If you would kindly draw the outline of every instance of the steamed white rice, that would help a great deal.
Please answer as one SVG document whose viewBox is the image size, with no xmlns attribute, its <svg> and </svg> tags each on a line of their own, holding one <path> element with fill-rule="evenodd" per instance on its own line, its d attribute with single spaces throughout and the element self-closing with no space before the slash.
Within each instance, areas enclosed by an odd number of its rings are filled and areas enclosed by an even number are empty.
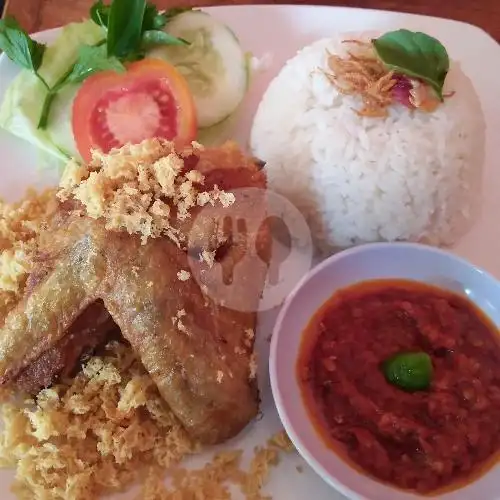
<svg viewBox="0 0 500 500">
<path fill-rule="evenodd" d="M 341 95 L 320 70 L 327 70 L 328 52 L 343 55 L 347 47 L 342 41 L 353 36 L 349 34 L 335 39 L 323 39 L 305 48 L 288 61 L 277 77 L 272 81 L 261 102 L 255 117 L 251 137 L 251 146 L 254 154 L 266 162 L 270 188 L 289 198 L 306 216 L 316 243 L 323 252 L 366 242 L 400 240 L 421 241 L 440 246 L 453 245 L 469 228 L 477 214 L 484 149 L 484 125 L 481 107 L 472 85 L 456 62 L 452 62 L 444 90 L 457 92 L 433 113 L 413 112 L 401 105 L 390 106 L 389 118 L 368 118 L 359 116 L 353 111 L 361 107 L 360 97 Z"/>
</svg>

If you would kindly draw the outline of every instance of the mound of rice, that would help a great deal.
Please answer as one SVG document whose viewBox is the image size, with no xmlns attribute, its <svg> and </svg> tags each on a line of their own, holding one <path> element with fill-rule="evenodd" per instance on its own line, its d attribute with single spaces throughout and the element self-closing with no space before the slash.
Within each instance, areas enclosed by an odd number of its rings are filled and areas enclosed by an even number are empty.
<svg viewBox="0 0 500 500">
<path fill-rule="evenodd" d="M 329 54 L 346 55 L 347 46 L 341 41 L 354 38 L 352 33 L 335 39 L 322 39 L 303 49 L 286 64 L 267 90 L 256 113 L 251 135 L 251 145 L 254 155 L 265 161 L 270 187 L 290 200 L 302 211 L 309 223 L 319 250 L 325 252 L 366 242 L 409 240 L 440 246 L 452 245 L 467 232 L 478 213 L 484 148 L 484 122 L 481 106 L 470 81 L 461 70 L 458 63 L 452 61 L 444 90 L 456 92 L 433 112 L 411 111 L 402 105 L 391 105 L 388 118 L 361 117 L 354 110 L 360 107 L 360 97 L 341 94 L 325 75 Z M 369 40 L 368 33 L 357 35 L 356 39 Z"/>
</svg>

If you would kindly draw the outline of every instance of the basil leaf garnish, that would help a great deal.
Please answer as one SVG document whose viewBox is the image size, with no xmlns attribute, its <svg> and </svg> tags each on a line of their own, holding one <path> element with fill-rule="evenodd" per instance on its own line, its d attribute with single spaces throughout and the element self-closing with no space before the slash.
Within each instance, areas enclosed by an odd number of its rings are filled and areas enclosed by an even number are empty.
<svg viewBox="0 0 500 500">
<path fill-rule="evenodd" d="M 443 101 L 443 87 L 449 68 L 449 58 L 445 47 L 436 39 L 424 33 L 402 29 L 395 31 L 389 32 L 372 41 L 375 51 L 383 63 L 391 70 L 424 81 L 434 89 L 439 98 Z"/>
<path fill-rule="evenodd" d="M 109 14 L 107 40 L 107 52 L 108 56 L 115 56 L 119 58 L 128 58 L 137 51 L 140 45 L 142 36 L 142 27 L 146 4 L 146 0 L 113 0 Z"/>
<path fill-rule="evenodd" d="M 15 19 L 11 17 L 0 20 L 0 49 L 5 52 L 8 58 L 20 66 L 36 73 L 41 64 L 45 49 L 45 45 L 34 40 L 23 30 Z"/>
<path fill-rule="evenodd" d="M 146 47 L 157 45 L 189 45 L 189 42 L 181 38 L 175 37 L 163 31 L 155 30 L 150 30 L 143 33 L 142 41 L 143 47 L 148 48 Z"/>
<path fill-rule="evenodd" d="M 98 0 L 97 2 L 93 4 L 90 10 L 90 16 L 93 21 L 100 26 L 107 29 L 109 20 L 110 5 L 105 5 L 102 0 Z"/>
<path fill-rule="evenodd" d="M 148 2 L 146 6 L 145 12 L 143 20 L 143 31 L 152 30 L 161 30 L 165 25 L 167 21 L 166 16 L 160 13 L 154 4 Z"/>
<path fill-rule="evenodd" d="M 82 46 L 79 51 L 79 55 L 77 61 L 73 67 L 71 72 L 67 78 L 67 83 L 80 83 L 93 74 L 101 71 L 112 70 L 121 73 L 126 71 L 125 67 L 117 57 L 107 57 L 106 51 L 106 47 L 102 46 Z"/>
</svg>

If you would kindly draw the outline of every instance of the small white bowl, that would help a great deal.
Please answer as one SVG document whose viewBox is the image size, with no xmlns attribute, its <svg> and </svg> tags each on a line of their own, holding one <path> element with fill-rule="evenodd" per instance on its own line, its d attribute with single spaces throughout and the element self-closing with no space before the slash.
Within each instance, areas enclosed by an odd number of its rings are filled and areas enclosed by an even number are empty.
<svg viewBox="0 0 500 500">
<path fill-rule="evenodd" d="M 325 481 L 352 500 L 413 500 L 425 498 L 419 495 L 405 492 L 376 481 L 354 469 L 327 447 L 314 428 L 304 406 L 296 375 L 296 363 L 303 331 L 315 312 L 335 291 L 361 281 L 387 278 L 416 280 L 441 287 L 465 295 L 486 313 L 496 325 L 500 327 L 500 282 L 466 261 L 447 252 L 424 245 L 404 243 L 377 243 L 356 247 L 337 254 L 324 261 L 305 276 L 286 300 L 275 325 L 272 339 L 270 359 L 270 374 L 273 396 L 282 422 L 295 447 L 310 465 Z M 460 489 L 439 495 L 439 500 L 492 500 L 500 498 L 500 464 L 495 466 L 484 475 Z"/>
</svg>

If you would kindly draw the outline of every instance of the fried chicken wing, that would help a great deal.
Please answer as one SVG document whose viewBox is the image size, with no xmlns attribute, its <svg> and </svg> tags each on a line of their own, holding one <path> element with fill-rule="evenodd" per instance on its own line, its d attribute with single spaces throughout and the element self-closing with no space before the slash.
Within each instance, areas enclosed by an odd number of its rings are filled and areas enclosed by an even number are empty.
<svg viewBox="0 0 500 500">
<path fill-rule="evenodd" d="M 221 442 L 237 434 L 258 412 L 258 391 L 252 367 L 253 342 L 257 310 L 268 267 L 262 256 L 269 256 L 270 238 L 265 219 L 265 178 L 258 165 L 241 164 L 239 156 L 225 150 L 207 151 L 202 173 L 208 185 L 236 191 L 240 188 L 259 188 L 252 192 L 236 193 L 236 201 L 229 211 L 196 208 L 179 226 L 189 237 L 190 246 L 181 246 L 164 236 L 151 239 L 144 243 L 139 236 L 106 229 L 105 221 L 88 217 L 72 207 L 61 206 L 60 216 L 42 238 L 40 264 L 30 277 L 24 298 L 7 317 L 0 333 L 0 384 L 13 383 L 32 390 L 48 384 L 60 373 L 68 373 L 81 354 L 94 347 L 112 334 L 115 323 L 138 356 L 156 384 L 162 396 L 191 435 L 207 445 Z M 214 266 L 193 262 L 192 253 L 207 248 L 214 256 Z M 245 227 L 225 226 L 224 217 L 237 218 L 245 213 Z M 225 304 L 224 295 L 228 289 L 228 275 L 231 296 L 239 299 L 230 305 Z M 188 272 L 188 279 L 179 279 L 180 271 Z M 255 247 L 249 252 L 248 242 Z"/>
<path fill-rule="evenodd" d="M 66 254 L 20 303 L 8 314 L 0 334 L 0 381 L 4 383 L 8 381 L 44 352 L 59 342 L 80 314 L 96 299 L 95 294 L 104 274 L 105 259 L 90 235 L 85 235 L 73 245 L 69 247 Z"/>
<path fill-rule="evenodd" d="M 85 309 L 76 319 L 62 338 L 42 353 L 39 357 L 29 364 L 17 376 L 15 382 L 18 388 L 30 394 L 37 394 L 41 389 L 51 386 L 57 379 L 71 376 L 80 365 L 80 362 L 90 355 L 94 350 L 108 341 L 112 337 L 119 338 L 120 331 L 101 301 L 96 301 Z"/>
<path fill-rule="evenodd" d="M 188 269 L 187 255 L 165 240 L 154 241 L 144 246 L 139 243 L 124 245 L 119 237 L 114 241 L 108 241 L 107 253 L 109 274 L 107 281 L 110 290 L 102 295 L 107 308 L 158 387 L 159 391 L 189 432 L 205 443 L 220 442 L 238 433 L 258 412 L 256 383 L 249 378 L 249 359 L 252 350 L 244 347 L 245 331 L 255 329 L 255 315 L 242 313 L 221 307 L 202 293 L 198 284 L 192 279 L 181 282 L 177 276 L 177 269 Z"/>
</svg>

